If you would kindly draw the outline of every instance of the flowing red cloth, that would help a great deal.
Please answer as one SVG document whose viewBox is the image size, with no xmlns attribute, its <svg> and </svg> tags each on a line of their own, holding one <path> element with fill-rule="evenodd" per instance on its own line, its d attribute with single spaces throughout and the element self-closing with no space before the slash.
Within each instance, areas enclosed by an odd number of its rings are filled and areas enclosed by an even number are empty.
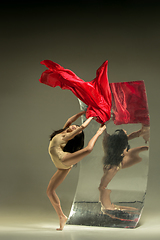
<svg viewBox="0 0 160 240">
<path fill-rule="evenodd" d="M 135 81 L 131 82 L 126 82 L 110 83 L 110 85 L 112 96 L 112 109 L 114 117 L 114 124 L 118 125 L 122 124 L 135 123 L 141 123 L 145 125 L 149 125 L 150 122 L 149 115 L 145 86 L 144 81 Z"/>
<path fill-rule="evenodd" d="M 105 61 L 99 68 L 96 72 L 96 78 L 89 82 L 86 82 L 79 78 L 75 73 L 68 69 L 64 69 L 63 67 L 56 63 L 49 60 L 45 60 L 40 63 L 44 65 L 49 68 L 43 72 L 39 80 L 40 82 L 53 87 L 59 86 L 63 89 L 71 90 L 74 94 L 76 96 L 88 106 L 86 114 L 86 118 L 93 117 L 97 117 L 96 122 L 103 123 L 109 120 L 111 115 L 111 93 L 108 81 L 107 70 L 108 65 L 108 61 Z"/>
<path fill-rule="evenodd" d="M 117 125 L 131 123 L 142 123 L 145 125 L 149 125 L 149 116 L 145 86 L 143 81 L 126 82 L 112 83 L 108 83 L 107 69 L 108 65 L 108 61 L 105 61 L 99 68 L 96 72 L 96 78 L 89 82 L 86 82 L 79 78 L 75 73 L 68 69 L 64 69 L 63 67 L 56 63 L 49 60 L 45 60 L 40 63 L 45 65 L 48 69 L 42 73 L 41 77 L 39 80 L 40 82 L 53 87 L 59 86 L 63 89 L 67 89 L 72 91 L 78 98 L 88 106 L 86 114 L 87 118 L 92 116 L 97 118 L 97 122 L 103 123 L 109 120 L 111 115 L 111 106 L 113 111 L 114 123 Z"/>
</svg>

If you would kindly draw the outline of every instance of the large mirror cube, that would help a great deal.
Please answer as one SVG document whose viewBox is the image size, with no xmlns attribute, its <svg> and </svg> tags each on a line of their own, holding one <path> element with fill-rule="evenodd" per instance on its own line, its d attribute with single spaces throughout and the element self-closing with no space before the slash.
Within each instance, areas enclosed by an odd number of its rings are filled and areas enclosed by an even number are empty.
<svg viewBox="0 0 160 240">
<path fill-rule="evenodd" d="M 110 85 L 112 96 L 112 110 L 111 119 L 106 123 L 106 130 L 99 138 L 92 152 L 80 162 L 80 170 L 77 188 L 67 224 L 93 226 L 109 227 L 132 228 L 136 228 L 143 210 L 147 186 L 149 159 L 149 135 L 150 129 L 147 99 L 144 82 L 143 81 L 125 82 L 126 83 L 111 83 Z M 90 125 L 85 130 L 85 146 L 98 129 L 100 124 L 93 120 Z M 78 99 L 81 111 L 87 109 L 86 105 Z M 82 115 L 82 122 L 86 121 L 85 115 Z"/>
</svg>

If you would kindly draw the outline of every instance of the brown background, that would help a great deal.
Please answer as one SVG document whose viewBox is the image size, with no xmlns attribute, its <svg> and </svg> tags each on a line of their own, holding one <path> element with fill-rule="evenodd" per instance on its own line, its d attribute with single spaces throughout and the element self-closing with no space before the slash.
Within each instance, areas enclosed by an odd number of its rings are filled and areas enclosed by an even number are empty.
<svg viewBox="0 0 160 240">
<path fill-rule="evenodd" d="M 62 127 L 67 118 L 79 111 L 79 105 L 75 96 L 69 91 L 58 88 L 51 88 L 39 83 L 38 79 L 45 68 L 39 62 L 45 59 L 50 59 L 75 72 L 78 76 L 86 81 L 93 80 L 96 70 L 105 60 L 109 60 L 109 82 L 144 80 L 146 85 L 151 123 L 150 161 L 147 196 L 144 210 L 141 221 L 142 223 L 151 217 L 159 217 L 159 186 L 160 176 L 159 171 L 160 167 L 159 154 L 159 125 L 160 113 L 159 109 L 160 69 L 160 18 L 158 1 L 124 1 L 118 4 L 114 1 L 96 1 L 73 1 L 45 2 L 37 5 L 33 3 L 13 4 L 6 3 L 1 5 L 0 16 L 1 20 L 0 55 L 1 60 L 0 71 L 1 134 L 0 169 L 0 208 L 2 213 L 7 216 L 6 221 L 16 213 L 23 211 L 23 217 L 28 214 L 38 212 L 42 216 L 49 212 L 55 213 L 46 196 L 46 188 L 49 180 L 56 170 L 47 152 L 49 134 L 54 130 Z M 73 198 L 78 178 L 79 166 L 73 169 L 58 191 L 67 215 Z"/>
</svg>

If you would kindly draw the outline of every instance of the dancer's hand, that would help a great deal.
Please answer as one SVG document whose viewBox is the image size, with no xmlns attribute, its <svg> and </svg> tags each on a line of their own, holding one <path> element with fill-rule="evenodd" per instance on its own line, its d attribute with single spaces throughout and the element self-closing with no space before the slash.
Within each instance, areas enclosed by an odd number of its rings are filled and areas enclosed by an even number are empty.
<svg viewBox="0 0 160 240">
<path fill-rule="evenodd" d="M 94 120 L 98 120 L 97 119 L 96 115 L 95 117 L 93 117 Z"/>
<path fill-rule="evenodd" d="M 104 131 L 106 129 L 106 125 L 105 124 L 101 124 L 100 128 L 98 129 L 97 134 L 98 132 L 100 136 Z"/>
<path fill-rule="evenodd" d="M 140 136 L 143 137 L 143 138 L 145 141 L 146 144 L 149 140 L 150 138 L 150 126 L 148 126 L 142 125 L 142 127 L 141 131 Z"/>
</svg>

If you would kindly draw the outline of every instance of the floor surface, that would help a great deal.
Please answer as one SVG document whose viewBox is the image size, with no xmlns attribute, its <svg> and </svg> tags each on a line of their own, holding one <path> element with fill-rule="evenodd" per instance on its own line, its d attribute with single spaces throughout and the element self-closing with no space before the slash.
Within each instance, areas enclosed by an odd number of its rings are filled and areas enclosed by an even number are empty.
<svg viewBox="0 0 160 240">
<path fill-rule="evenodd" d="M 0 239 L 3 240 L 37 240 L 35 239 L 42 240 L 42 239 L 47 240 L 54 239 L 59 240 L 63 239 L 67 240 L 71 239 L 72 240 L 80 240 L 82 239 L 87 240 L 91 239 L 93 240 L 102 239 L 100 240 L 107 239 L 121 239 L 125 240 L 131 239 L 129 240 L 135 239 L 142 240 L 140 239 L 151 240 L 156 240 L 160 239 L 160 216 L 152 215 L 148 213 L 144 213 L 138 225 L 135 229 L 109 228 L 103 227 L 92 227 L 84 226 L 66 225 L 63 231 L 55 231 L 58 226 L 58 220 L 55 215 L 52 219 L 50 216 L 40 215 L 36 215 L 33 213 L 29 215 L 25 214 L 22 211 L 22 214 L 19 213 L 1 217 L 0 230 Z"/>
</svg>

